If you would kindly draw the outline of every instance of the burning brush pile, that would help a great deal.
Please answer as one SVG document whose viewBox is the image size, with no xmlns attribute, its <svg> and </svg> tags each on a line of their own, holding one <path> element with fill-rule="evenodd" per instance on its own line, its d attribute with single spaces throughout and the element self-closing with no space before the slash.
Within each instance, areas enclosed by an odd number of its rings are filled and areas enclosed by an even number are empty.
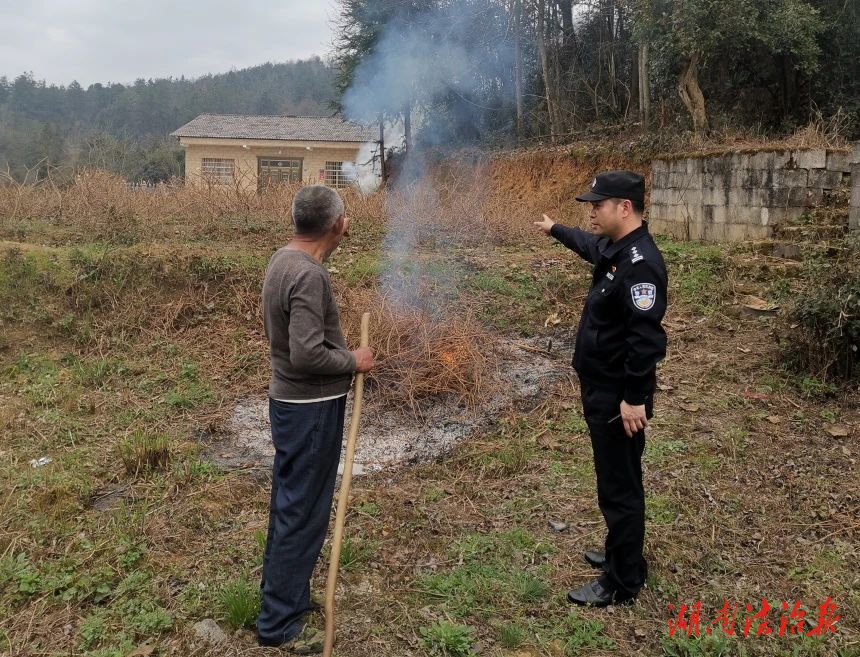
<svg viewBox="0 0 860 657">
<path fill-rule="evenodd" d="M 443 399 L 449 404 L 474 410 L 495 393 L 498 385 L 498 339 L 469 315 L 432 316 L 424 309 L 393 303 L 374 289 L 359 288 L 344 290 L 342 305 L 344 329 L 349 339 L 358 334 L 361 313 L 368 310 L 371 314 L 370 345 L 376 355 L 377 365 L 367 378 L 368 401 L 372 409 L 374 399 L 384 404 L 391 410 L 401 410 L 420 417 L 425 404 Z"/>
</svg>

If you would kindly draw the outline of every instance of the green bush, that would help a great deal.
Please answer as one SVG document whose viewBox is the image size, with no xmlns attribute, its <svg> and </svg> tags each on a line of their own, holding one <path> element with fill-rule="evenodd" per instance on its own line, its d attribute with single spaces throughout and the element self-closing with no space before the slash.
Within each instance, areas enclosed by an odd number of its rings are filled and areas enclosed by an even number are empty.
<svg viewBox="0 0 860 657">
<path fill-rule="evenodd" d="M 860 346 L 860 272 L 854 272 L 831 285 L 826 281 L 798 297 L 787 318 L 788 325 L 782 347 L 786 361 L 792 369 L 825 382 L 837 379 L 850 379 L 858 375 L 858 350 Z"/>
</svg>

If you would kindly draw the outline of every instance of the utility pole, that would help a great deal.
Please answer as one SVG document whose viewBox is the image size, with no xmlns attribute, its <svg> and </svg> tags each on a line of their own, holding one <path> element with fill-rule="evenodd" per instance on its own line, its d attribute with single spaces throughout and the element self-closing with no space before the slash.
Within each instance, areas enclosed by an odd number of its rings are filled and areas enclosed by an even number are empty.
<svg viewBox="0 0 860 657">
<path fill-rule="evenodd" d="M 384 185 L 387 179 L 385 156 L 384 129 L 384 123 L 382 115 L 380 115 L 379 120 L 379 140 L 378 140 L 380 151 L 381 174 L 382 184 Z"/>
</svg>

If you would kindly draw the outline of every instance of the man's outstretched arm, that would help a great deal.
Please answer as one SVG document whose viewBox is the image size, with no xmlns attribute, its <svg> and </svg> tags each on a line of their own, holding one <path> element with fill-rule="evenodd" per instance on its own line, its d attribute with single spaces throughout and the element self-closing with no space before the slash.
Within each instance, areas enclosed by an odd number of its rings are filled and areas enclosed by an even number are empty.
<svg viewBox="0 0 860 657">
<path fill-rule="evenodd" d="M 543 220 L 539 222 L 533 222 L 535 226 L 541 229 L 544 233 L 553 237 L 567 247 L 575 252 L 586 261 L 593 264 L 596 262 L 598 251 L 597 243 L 599 238 L 576 227 L 570 228 L 556 223 L 545 214 L 542 214 Z"/>
</svg>

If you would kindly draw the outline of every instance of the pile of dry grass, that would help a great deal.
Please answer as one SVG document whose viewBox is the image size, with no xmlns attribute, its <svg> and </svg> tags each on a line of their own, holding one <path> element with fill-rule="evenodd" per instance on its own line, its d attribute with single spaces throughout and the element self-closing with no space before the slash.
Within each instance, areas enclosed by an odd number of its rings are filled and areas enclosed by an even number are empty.
<svg viewBox="0 0 860 657">
<path fill-rule="evenodd" d="M 491 396 L 497 381 L 496 370 L 498 362 L 495 337 L 469 315 L 460 316 L 432 317 L 418 309 L 401 307 L 389 302 L 374 289 L 361 288 L 343 291 L 342 300 L 344 330 L 350 343 L 357 345 L 361 313 L 371 313 L 370 344 L 375 354 L 376 366 L 368 378 L 368 386 L 375 390 L 373 397 L 388 409 L 397 409 L 421 415 L 423 404 L 441 397 L 473 410 Z"/>
</svg>

